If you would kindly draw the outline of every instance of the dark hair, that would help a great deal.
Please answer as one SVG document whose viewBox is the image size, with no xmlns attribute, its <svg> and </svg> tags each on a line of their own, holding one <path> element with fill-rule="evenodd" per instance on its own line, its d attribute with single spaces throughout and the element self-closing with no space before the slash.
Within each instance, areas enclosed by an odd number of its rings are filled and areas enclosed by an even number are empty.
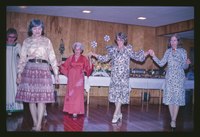
<svg viewBox="0 0 200 137">
<path fill-rule="evenodd" d="M 16 37 L 15 42 L 17 40 L 18 36 L 16 29 L 12 28 L 9 28 L 7 31 L 7 38 L 8 36 L 8 35 L 13 34 L 15 34 Z"/>
<path fill-rule="evenodd" d="M 40 35 L 44 35 L 44 24 L 41 20 L 37 19 L 33 19 L 30 23 L 28 29 L 28 35 L 31 36 L 32 36 L 33 32 L 32 34 L 32 28 L 35 27 L 41 26 L 42 28 L 42 34 Z"/>
<path fill-rule="evenodd" d="M 124 40 L 124 45 L 127 45 L 127 37 L 125 33 L 121 32 L 120 32 L 116 34 L 115 38 L 115 42 L 117 45 L 117 38 L 121 38 L 119 39 Z"/>
<path fill-rule="evenodd" d="M 177 47 L 178 48 L 182 48 L 182 43 L 181 39 L 179 35 L 175 33 L 175 34 L 172 35 L 168 40 L 168 48 L 171 48 L 171 43 L 170 42 L 172 37 L 176 37 L 178 42 Z"/>
</svg>

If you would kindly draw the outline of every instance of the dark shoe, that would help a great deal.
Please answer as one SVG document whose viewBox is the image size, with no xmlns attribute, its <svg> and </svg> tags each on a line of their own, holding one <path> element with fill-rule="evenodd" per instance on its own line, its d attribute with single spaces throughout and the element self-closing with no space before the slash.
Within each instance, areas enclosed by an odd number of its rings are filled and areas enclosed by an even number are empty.
<svg viewBox="0 0 200 137">
<path fill-rule="evenodd" d="M 176 121 L 171 121 L 170 125 L 172 129 L 172 131 L 175 131 L 176 125 Z"/>
</svg>

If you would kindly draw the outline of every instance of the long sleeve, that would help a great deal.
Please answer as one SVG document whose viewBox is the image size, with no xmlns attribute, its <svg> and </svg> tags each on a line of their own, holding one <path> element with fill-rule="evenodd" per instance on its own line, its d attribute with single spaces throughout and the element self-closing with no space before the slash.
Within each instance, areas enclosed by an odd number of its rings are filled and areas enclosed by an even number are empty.
<svg viewBox="0 0 200 137">
<path fill-rule="evenodd" d="M 48 48 L 47 49 L 49 61 L 50 65 L 51 64 L 54 74 L 54 75 L 58 75 L 58 68 L 57 61 L 53 47 L 51 42 L 49 39 L 48 44 Z"/>
<path fill-rule="evenodd" d="M 21 49 L 19 62 L 17 66 L 17 73 L 20 74 L 22 73 L 26 64 L 27 60 L 27 43 L 28 42 L 24 41 Z"/>
<path fill-rule="evenodd" d="M 97 58 L 99 62 L 108 62 L 111 58 L 112 57 L 108 54 L 106 55 L 98 55 Z"/>
<path fill-rule="evenodd" d="M 16 46 L 16 50 L 17 56 L 21 57 L 20 56 L 21 48 L 21 44 L 19 43 L 17 43 Z"/>
<path fill-rule="evenodd" d="M 18 42 L 14 48 L 14 52 L 13 50 L 14 54 L 13 52 L 15 62 L 14 60 L 15 63 L 15 67 L 16 71 L 17 74 L 17 67 L 20 57 L 21 48 L 21 44 L 19 43 Z"/>
<path fill-rule="evenodd" d="M 186 63 L 187 59 L 187 54 L 186 50 L 183 49 L 181 54 L 182 54 L 183 61 L 182 62 L 182 68 L 185 69 L 186 69 L 190 66 Z"/>
<path fill-rule="evenodd" d="M 116 46 L 112 46 L 112 48 L 110 48 L 108 54 L 104 55 L 98 55 L 97 58 L 99 62 L 107 62 L 112 59 L 113 54 L 116 48 Z"/>
<path fill-rule="evenodd" d="M 128 55 L 129 55 L 131 59 L 133 59 L 137 61 L 143 62 L 145 60 L 144 51 L 142 50 L 136 51 L 138 52 L 134 51 L 133 50 L 131 45 L 128 45 L 127 47 Z"/>
<path fill-rule="evenodd" d="M 90 65 L 89 61 L 85 56 L 84 63 L 84 71 L 88 77 L 90 76 L 93 70 L 94 65 L 92 65 L 94 64 Z"/>
<path fill-rule="evenodd" d="M 68 77 L 68 73 L 70 65 L 71 59 L 72 61 L 72 56 L 71 56 L 68 58 L 67 59 L 59 68 L 60 73 L 61 73 Z"/>
<path fill-rule="evenodd" d="M 167 63 L 169 54 L 169 48 L 165 53 L 162 59 L 160 60 L 155 56 L 153 56 L 153 60 L 161 67 L 165 65 Z"/>
<path fill-rule="evenodd" d="M 20 58 L 18 66 L 18 73 L 22 73 L 24 68 L 26 64 L 29 59 L 35 59 L 33 58 L 47 60 L 51 65 L 54 72 L 54 75 L 58 75 L 58 69 L 57 62 L 53 47 L 51 41 L 46 37 L 42 36 L 38 38 L 28 37 L 28 38 L 24 40 L 21 51 Z"/>
</svg>

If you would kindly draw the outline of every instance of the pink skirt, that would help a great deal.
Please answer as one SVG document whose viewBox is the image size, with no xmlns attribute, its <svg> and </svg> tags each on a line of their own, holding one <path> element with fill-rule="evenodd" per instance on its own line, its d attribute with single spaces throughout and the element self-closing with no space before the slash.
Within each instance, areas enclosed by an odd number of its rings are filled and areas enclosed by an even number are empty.
<svg viewBox="0 0 200 137">
<path fill-rule="evenodd" d="M 21 77 L 22 77 L 21 82 L 18 86 L 17 88 L 16 101 L 34 103 L 51 103 L 55 102 L 54 93 L 54 89 L 53 82 L 51 77 L 51 73 L 49 68 L 49 64 L 45 63 L 32 63 L 28 62 L 25 67 Z"/>
</svg>

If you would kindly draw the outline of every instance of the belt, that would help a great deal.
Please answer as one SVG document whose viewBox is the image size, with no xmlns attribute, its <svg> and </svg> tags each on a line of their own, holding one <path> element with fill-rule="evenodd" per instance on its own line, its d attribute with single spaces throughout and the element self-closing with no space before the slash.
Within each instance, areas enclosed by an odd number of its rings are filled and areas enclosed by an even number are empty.
<svg viewBox="0 0 200 137">
<path fill-rule="evenodd" d="M 29 59 L 29 62 L 40 63 L 48 63 L 48 61 L 40 59 Z"/>
</svg>

